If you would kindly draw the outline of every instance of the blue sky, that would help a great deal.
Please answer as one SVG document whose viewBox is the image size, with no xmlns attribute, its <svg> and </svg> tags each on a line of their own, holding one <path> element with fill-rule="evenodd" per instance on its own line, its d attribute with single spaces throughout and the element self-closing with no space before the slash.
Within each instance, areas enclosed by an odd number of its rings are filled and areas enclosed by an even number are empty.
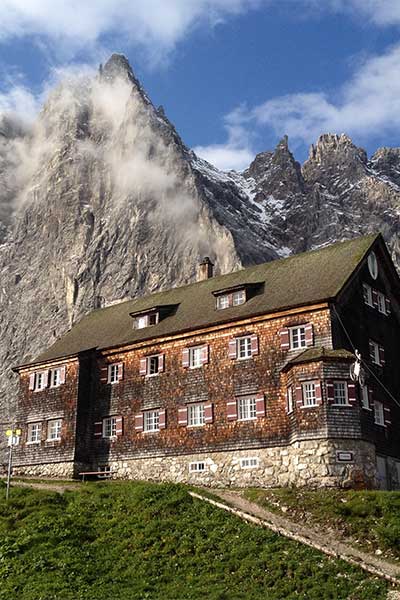
<svg viewBox="0 0 400 600">
<path fill-rule="evenodd" d="M 0 113 L 14 110 L 31 119 L 53 83 L 72 70 L 96 65 L 114 51 L 124 53 L 155 104 L 162 104 L 186 144 L 221 168 L 245 168 L 257 152 L 273 148 L 281 136 L 288 133 L 290 146 L 299 160 L 306 159 L 309 145 L 323 132 L 347 133 L 370 154 L 380 145 L 398 146 L 400 130 L 400 0 L 118 0 L 87 0 L 2 0 L 0 7 Z"/>
</svg>

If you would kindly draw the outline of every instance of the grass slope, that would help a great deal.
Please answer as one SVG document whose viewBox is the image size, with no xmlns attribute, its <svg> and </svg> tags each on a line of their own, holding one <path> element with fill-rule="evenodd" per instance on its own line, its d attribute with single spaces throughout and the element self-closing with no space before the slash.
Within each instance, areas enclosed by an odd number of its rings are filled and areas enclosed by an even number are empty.
<svg viewBox="0 0 400 600">
<path fill-rule="evenodd" d="M 273 511 L 281 513 L 293 520 L 313 526 L 323 526 L 332 530 L 342 539 L 348 539 L 365 550 L 384 554 L 387 558 L 400 562 L 400 492 L 340 490 L 312 490 L 289 488 L 277 488 L 267 490 L 249 489 L 242 493 L 245 497 Z"/>
<path fill-rule="evenodd" d="M 186 489 L 180 485 L 124 482 L 86 483 L 79 491 L 59 493 L 13 487 L 9 505 L 4 501 L 4 487 L 0 487 L 0 599 L 19 598 L 26 600 L 113 600 L 147 599 L 177 600 L 192 599 L 223 600 L 267 600 L 316 599 L 377 600 L 386 598 L 387 584 L 339 561 L 332 560 L 317 552 L 260 528 L 243 522 L 237 518 L 189 496 Z"/>
</svg>

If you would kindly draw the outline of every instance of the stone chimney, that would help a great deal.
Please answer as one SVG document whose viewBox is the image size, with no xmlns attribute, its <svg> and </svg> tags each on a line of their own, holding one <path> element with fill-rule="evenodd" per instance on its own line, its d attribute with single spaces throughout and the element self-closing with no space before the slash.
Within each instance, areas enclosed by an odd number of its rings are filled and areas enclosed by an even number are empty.
<svg viewBox="0 0 400 600">
<path fill-rule="evenodd" d="M 202 281 L 213 277 L 213 273 L 214 265 L 211 261 L 209 257 L 205 257 L 201 263 L 199 264 L 198 271 L 197 279 L 198 281 Z"/>
</svg>

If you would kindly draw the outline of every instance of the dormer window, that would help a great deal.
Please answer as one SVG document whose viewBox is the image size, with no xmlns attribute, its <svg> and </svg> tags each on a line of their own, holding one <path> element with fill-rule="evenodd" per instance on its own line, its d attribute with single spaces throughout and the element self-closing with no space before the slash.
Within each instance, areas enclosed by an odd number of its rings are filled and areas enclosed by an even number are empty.
<svg viewBox="0 0 400 600">
<path fill-rule="evenodd" d="M 137 317 L 135 321 L 135 326 L 137 329 L 141 329 L 145 328 L 149 326 L 152 326 L 157 324 L 159 320 L 159 313 L 157 312 L 152 312 L 154 313 L 150 313 L 142 315 Z"/>
<path fill-rule="evenodd" d="M 241 289 L 225 294 L 218 295 L 216 300 L 217 304 L 217 309 L 220 310 L 234 306 L 238 306 L 246 302 L 246 293 L 245 289 Z"/>
</svg>

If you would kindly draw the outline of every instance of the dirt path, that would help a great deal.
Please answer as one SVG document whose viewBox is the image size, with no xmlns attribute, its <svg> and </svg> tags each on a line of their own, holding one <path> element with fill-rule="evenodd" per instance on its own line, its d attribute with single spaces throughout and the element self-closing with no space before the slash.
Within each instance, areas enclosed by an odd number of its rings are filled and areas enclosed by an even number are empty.
<svg viewBox="0 0 400 600">
<path fill-rule="evenodd" d="M 400 567 L 354 548 L 338 540 L 334 536 L 323 531 L 318 531 L 298 524 L 286 518 L 269 511 L 231 491 L 213 489 L 212 493 L 224 501 L 222 503 L 193 492 L 188 492 L 193 496 L 220 507 L 235 514 L 243 519 L 271 529 L 275 532 L 314 548 L 330 556 L 341 559 L 351 564 L 356 565 L 368 572 L 383 578 L 392 583 L 400 586 Z"/>
<path fill-rule="evenodd" d="M 33 482 L 15 480 L 11 482 L 11 487 L 26 487 L 44 490 L 54 491 L 59 493 L 63 493 L 67 490 L 72 491 L 76 491 L 81 489 L 81 484 L 72 482 L 71 483 L 67 482 L 63 483 L 59 482 L 50 483 L 44 482 L 43 483 L 37 482 Z"/>
</svg>

